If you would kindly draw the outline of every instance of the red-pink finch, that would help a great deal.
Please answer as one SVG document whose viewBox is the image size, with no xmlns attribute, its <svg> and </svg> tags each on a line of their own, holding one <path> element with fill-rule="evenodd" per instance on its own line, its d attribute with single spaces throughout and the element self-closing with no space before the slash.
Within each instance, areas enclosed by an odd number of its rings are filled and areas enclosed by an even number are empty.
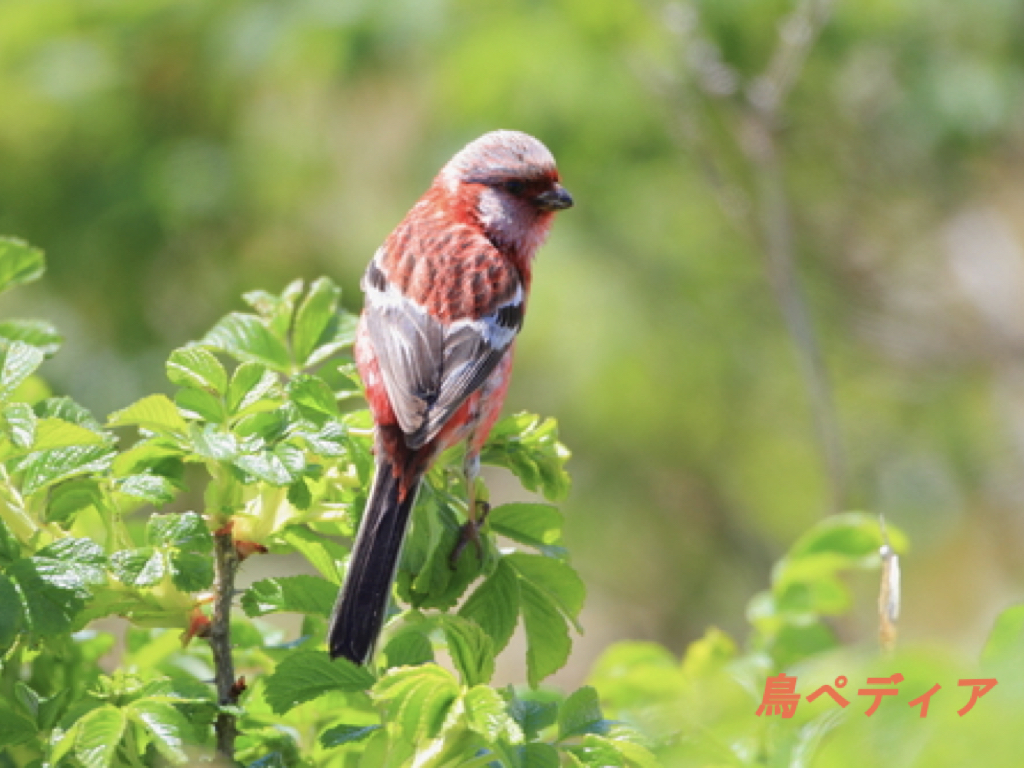
<svg viewBox="0 0 1024 768">
<path fill-rule="evenodd" d="M 404 535 L 423 474 L 440 452 L 465 440 L 467 444 L 465 470 L 470 491 L 468 537 L 477 536 L 473 494 L 482 446 L 498 417 L 508 388 L 514 341 L 521 327 L 531 282 L 532 258 L 547 236 L 555 212 L 572 206 L 573 200 L 560 181 L 554 158 L 543 144 L 526 133 L 495 130 L 468 144 L 443 167 L 431 186 L 376 252 L 362 280 L 365 302 L 354 352 L 375 422 L 376 475 L 350 561 L 347 576 L 330 620 L 329 654 L 363 664 L 369 659 L 382 627 Z"/>
</svg>

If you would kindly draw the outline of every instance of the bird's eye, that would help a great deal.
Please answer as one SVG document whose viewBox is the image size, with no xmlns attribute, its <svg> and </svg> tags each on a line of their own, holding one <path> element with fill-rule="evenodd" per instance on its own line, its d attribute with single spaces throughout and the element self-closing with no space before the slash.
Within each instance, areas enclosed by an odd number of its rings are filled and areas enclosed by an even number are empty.
<svg viewBox="0 0 1024 768">
<path fill-rule="evenodd" d="M 525 188 L 524 182 L 516 180 L 512 180 L 504 182 L 503 187 L 505 190 L 511 194 L 516 195 L 522 194 Z"/>
</svg>

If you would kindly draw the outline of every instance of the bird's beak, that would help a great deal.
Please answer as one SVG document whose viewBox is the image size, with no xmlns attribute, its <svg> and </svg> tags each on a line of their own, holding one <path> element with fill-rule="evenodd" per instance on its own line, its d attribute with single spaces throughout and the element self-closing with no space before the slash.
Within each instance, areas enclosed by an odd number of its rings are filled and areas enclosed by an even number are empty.
<svg viewBox="0 0 1024 768">
<path fill-rule="evenodd" d="M 572 207 L 574 203 L 573 199 L 569 192 L 559 184 L 555 184 L 552 188 L 536 196 L 533 200 L 539 209 L 546 211 L 552 211 L 566 209 Z"/>
</svg>

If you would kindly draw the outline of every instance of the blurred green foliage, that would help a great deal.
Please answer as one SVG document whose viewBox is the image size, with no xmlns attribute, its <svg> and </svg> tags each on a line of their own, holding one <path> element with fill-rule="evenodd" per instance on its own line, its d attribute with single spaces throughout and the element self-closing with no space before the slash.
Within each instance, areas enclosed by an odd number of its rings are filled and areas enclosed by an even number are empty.
<svg viewBox="0 0 1024 768">
<path fill-rule="evenodd" d="M 566 530 L 597 606 L 584 620 L 597 651 L 606 639 L 648 637 L 681 648 L 714 622 L 739 635 L 741 609 L 786 545 L 831 508 L 831 495 L 794 346 L 768 278 L 755 168 L 747 146 L 749 102 L 782 39 L 799 39 L 799 2 L 705 2 L 392 0 L 387 2 L 135 0 L 5 0 L 0 6 L 0 229 L 45 249 L 51 268 L 47 281 L 7 300 L 3 315 L 45 316 L 69 336 L 46 375 L 52 386 L 103 414 L 166 386 L 160 371 L 168 350 L 200 335 L 243 292 L 327 273 L 336 277 L 354 311 L 357 281 L 370 255 L 453 151 L 485 130 L 506 126 L 534 133 L 550 146 L 579 205 L 560 219 L 538 262 L 530 316 L 520 346 L 509 409 L 555 414 L 574 453 Z M 846 453 L 845 507 L 880 511 L 908 531 L 918 547 L 906 564 L 907 632 L 950 639 L 977 650 L 993 615 L 1020 583 L 1023 412 L 1021 368 L 1024 198 L 1019 186 L 1024 143 L 1024 5 L 1008 0 L 953 4 L 932 0 L 835 4 L 800 65 L 774 131 L 793 234 L 793 256 L 829 375 Z M 839 623 L 848 640 L 870 637 L 874 613 L 863 609 Z"/>
</svg>

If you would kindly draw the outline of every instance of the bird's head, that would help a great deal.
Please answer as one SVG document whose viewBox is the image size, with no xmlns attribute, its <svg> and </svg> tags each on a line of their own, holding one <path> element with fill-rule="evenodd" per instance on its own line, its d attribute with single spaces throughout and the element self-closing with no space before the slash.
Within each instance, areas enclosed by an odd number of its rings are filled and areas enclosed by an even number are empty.
<svg viewBox="0 0 1024 768">
<path fill-rule="evenodd" d="M 554 212 L 571 207 L 574 199 L 561 184 L 555 161 L 549 150 L 537 139 L 517 131 L 500 130 L 485 134 L 469 144 L 453 157 L 437 177 L 448 197 L 466 210 L 467 217 L 477 221 L 487 236 L 499 246 L 513 249 L 529 259 L 546 237 Z"/>
</svg>

